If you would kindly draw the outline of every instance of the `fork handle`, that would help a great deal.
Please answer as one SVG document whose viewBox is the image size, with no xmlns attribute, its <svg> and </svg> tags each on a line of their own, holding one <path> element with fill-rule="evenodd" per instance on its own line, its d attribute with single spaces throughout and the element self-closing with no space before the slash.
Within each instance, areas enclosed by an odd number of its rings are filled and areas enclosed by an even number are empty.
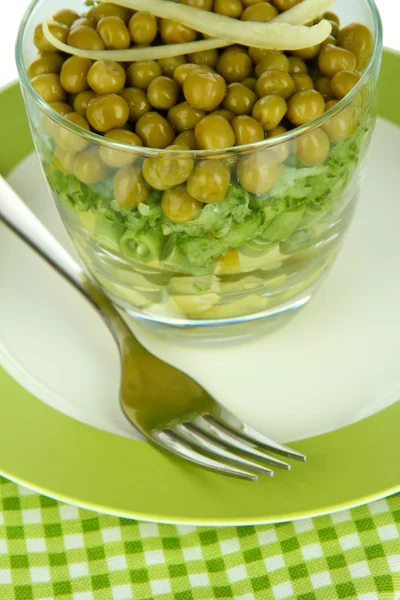
<svg viewBox="0 0 400 600">
<path fill-rule="evenodd" d="M 0 175 L 0 218 L 26 243 L 82 294 L 100 314 L 112 333 L 119 346 L 126 335 L 134 336 L 131 331 L 105 294 L 101 290 L 62 246 L 31 211 L 6 181 Z"/>
</svg>

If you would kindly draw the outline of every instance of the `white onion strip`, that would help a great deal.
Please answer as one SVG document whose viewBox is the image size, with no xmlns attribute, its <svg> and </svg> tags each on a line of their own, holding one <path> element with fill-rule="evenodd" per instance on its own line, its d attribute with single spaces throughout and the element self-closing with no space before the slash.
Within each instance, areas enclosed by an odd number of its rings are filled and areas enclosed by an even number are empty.
<svg viewBox="0 0 400 600">
<path fill-rule="evenodd" d="M 294 25 L 301 25 L 310 22 L 319 17 L 329 9 L 336 0 L 303 0 L 301 2 L 290 9 L 281 13 L 272 20 L 271 23 L 286 23 Z"/>
<path fill-rule="evenodd" d="M 130 62 L 152 60 L 157 60 L 163 58 L 168 58 L 205 50 L 214 49 L 231 45 L 232 41 L 220 39 L 207 39 L 181 44 L 172 44 L 168 45 L 152 46 L 141 48 L 132 48 L 124 50 L 90 50 L 77 48 L 64 43 L 60 41 L 51 34 L 48 25 L 52 20 L 51 18 L 43 21 L 43 33 L 48 42 L 60 51 L 65 53 L 95 60 L 113 60 L 119 62 Z"/>
<path fill-rule="evenodd" d="M 331 25 L 326 19 L 311 27 L 290 24 L 282 22 L 274 22 L 264 23 L 249 21 L 243 21 L 168 0 L 113 0 L 113 3 L 135 10 L 147 11 L 158 17 L 174 20 L 190 28 L 217 39 L 225 38 L 234 43 L 267 49 L 284 50 L 296 50 L 316 45 L 324 41 L 331 32 Z M 100 0 L 100 2 L 107 2 L 107 0 Z"/>
</svg>

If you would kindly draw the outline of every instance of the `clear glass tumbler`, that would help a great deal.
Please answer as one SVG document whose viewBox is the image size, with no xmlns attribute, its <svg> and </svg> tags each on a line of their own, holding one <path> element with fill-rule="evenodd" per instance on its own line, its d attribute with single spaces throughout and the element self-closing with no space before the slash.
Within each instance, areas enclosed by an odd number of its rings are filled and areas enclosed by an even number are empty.
<svg viewBox="0 0 400 600">
<path fill-rule="evenodd" d="M 127 145 L 80 128 L 48 106 L 36 92 L 27 74 L 28 67 L 38 54 L 32 40 L 35 26 L 64 6 L 66 0 L 37 0 L 29 8 L 22 22 L 17 43 L 17 61 L 22 88 L 36 149 L 55 202 L 67 230 L 85 265 L 115 304 L 131 316 L 167 335 L 195 341 L 245 338 L 272 330 L 283 324 L 310 300 L 334 261 L 353 216 L 359 194 L 366 157 L 376 119 L 377 85 L 382 47 L 382 31 L 378 13 L 372 0 L 338 1 L 334 7 L 344 24 L 355 21 L 365 23 L 373 31 L 375 45 L 372 59 L 352 91 L 317 119 L 295 130 L 248 145 L 220 150 L 163 150 Z M 181 223 L 167 217 L 184 198 Z M 68 1 L 68 6 L 82 13 L 84 6 L 79 0 Z M 204 195 L 204 203 L 190 200 L 193 195 Z"/>
</svg>

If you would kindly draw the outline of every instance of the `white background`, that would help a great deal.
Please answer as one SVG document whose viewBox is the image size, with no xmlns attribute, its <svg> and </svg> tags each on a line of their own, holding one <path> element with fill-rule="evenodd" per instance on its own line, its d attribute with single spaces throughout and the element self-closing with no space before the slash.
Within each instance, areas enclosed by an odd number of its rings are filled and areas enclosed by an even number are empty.
<svg viewBox="0 0 400 600">
<path fill-rule="evenodd" d="M 18 26 L 23 14 L 31 0 L 0 0 L 2 7 L 2 16 L 0 20 L 0 87 L 17 78 L 17 74 L 14 61 L 14 45 Z M 400 50 L 399 24 L 400 16 L 400 0 L 375 0 L 381 12 L 384 28 L 384 42 L 386 46 Z M 68 6 L 68 0 L 65 0 L 65 5 Z"/>
</svg>

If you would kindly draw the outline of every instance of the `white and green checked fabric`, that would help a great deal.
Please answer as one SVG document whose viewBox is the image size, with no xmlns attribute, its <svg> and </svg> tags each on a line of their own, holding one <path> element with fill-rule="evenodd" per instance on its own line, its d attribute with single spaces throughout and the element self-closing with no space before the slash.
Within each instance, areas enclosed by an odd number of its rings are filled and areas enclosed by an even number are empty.
<svg viewBox="0 0 400 600">
<path fill-rule="evenodd" d="M 322 517 L 272 526 L 211 528 L 164 525 L 127 520 L 91 512 L 58 502 L 0 478 L 0 600 L 209 600 L 228 598 L 240 600 L 337 600 L 346 599 L 369 600 L 400 600 L 400 494 L 362 507 Z"/>
</svg>

